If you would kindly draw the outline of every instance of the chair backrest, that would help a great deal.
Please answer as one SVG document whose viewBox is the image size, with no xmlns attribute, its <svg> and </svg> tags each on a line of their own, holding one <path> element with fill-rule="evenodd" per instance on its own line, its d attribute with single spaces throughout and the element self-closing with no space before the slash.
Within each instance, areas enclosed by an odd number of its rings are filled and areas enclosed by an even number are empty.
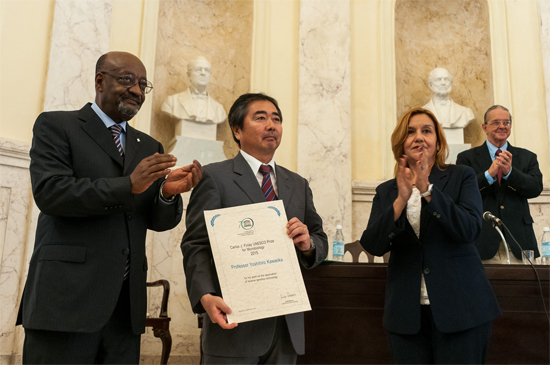
<svg viewBox="0 0 550 365">
<path fill-rule="evenodd" d="M 344 249 L 344 253 L 347 252 L 351 253 L 353 263 L 358 263 L 360 254 L 363 252 L 367 255 L 368 263 L 375 263 L 375 256 L 367 252 L 361 245 L 359 240 L 349 243 L 345 244 Z M 383 262 L 386 263 L 388 262 L 390 253 L 389 252 L 383 255 Z"/>
<path fill-rule="evenodd" d="M 160 311 L 159 317 L 168 317 L 167 310 L 168 302 L 170 291 L 170 285 L 168 281 L 164 279 L 163 279 L 152 282 L 148 282 L 146 283 L 147 287 L 163 286 L 163 293 Z"/>
</svg>

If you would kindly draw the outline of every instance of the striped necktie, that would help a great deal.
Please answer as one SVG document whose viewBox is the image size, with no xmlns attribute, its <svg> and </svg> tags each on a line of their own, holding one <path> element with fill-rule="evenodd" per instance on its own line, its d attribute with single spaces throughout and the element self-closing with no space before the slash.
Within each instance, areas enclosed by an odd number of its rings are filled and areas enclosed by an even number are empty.
<svg viewBox="0 0 550 365">
<path fill-rule="evenodd" d="M 124 158 L 124 152 L 123 150 L 120 136 L 123 130 L 122 126 L 116 124 L 108 128 L 110 129 L 110 130 L 116 146 L 121 156 Z"/>
<path fill-rule="evenodd" d="M 116 146 L 119 152 L 123 159 L 125 158 L 124 152 L 122 147 L 120 135 L 121 135 L 123 129 L 121 125 L 116 124 L 108 128 L 110 129 L 110 130 Z M 130 255 L 128 255 L 128 256 L 125 267 L 124 275 L 124 279 L 125 281 L 128 277 L 130 270 Z"/>
<path fill-rule="evenodd" d="M 277 200 L 277 196 L 276 196 L 270 175 L 271 167 L 267 165 L 261 165 L 259 170 L 263 175 L 262 186 L 262 190 L 267 201 Z"/>
</svg>

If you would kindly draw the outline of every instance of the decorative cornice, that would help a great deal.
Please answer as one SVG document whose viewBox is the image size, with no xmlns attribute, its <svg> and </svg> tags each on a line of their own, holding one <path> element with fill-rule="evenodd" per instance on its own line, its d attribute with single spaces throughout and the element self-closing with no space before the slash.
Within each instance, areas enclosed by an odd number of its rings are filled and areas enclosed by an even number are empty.
<svg viewBox="0 0 550 365">
<path fill-rule="evenodd" d="M 8 139 L 4 138 L 0 138 L 0 165 L 24 168 L 28 168 L 29 166 L 30 159 L 29 155 L 30 145 L 22 142 Z"/>
<path fill-rule="evenodd" d="M 375 188 L 384 181 L 381 180 L 374 180 L 370 181 L 360 180 L 352 180 L 352 202 L 372 202 L 372 201 L 376 193 Z"/>
<path fill-rule="evenodd" d="M 352 202 L 372 202 L 373 199 L 376 193 L 375 188 L 380 184 L 385 181 L 379 180 L 372 180 L 368 181 L 364 180 L 352 180 Z M 542 193 L 538 197 L 531 199 L 529 199 L 529 203 L 544 204 L 550 204 L 550 181 L 546 181 L 544 184 Z"/>
</svg>

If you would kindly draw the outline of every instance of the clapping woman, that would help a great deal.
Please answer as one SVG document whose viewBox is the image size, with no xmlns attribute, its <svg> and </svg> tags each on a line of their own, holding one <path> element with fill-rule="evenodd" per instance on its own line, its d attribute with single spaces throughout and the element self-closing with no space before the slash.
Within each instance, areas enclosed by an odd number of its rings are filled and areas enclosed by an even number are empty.
<svg viewBox="0 0 550 365">
<path fill-rule="evenodd" d="M 394 363 L 484 363 L 492 328 L 492 320 L 500 314 L 500 309 L 481 262 L 475 243 L 481 232 L 482 203 L 474 170 L 468 167 L 445 164 L 448 148 L 444 133 L 435 116 L 428 110 L 417 108 L 404 113 L 391 136 L 392 148 L 396 162 L 394 179 L 385 182 L 377 187 L 369 222 L 360 242 L 369 253 L 379 256 L 390 251 L 383 323 L 387 331 Z"/>
</svg>

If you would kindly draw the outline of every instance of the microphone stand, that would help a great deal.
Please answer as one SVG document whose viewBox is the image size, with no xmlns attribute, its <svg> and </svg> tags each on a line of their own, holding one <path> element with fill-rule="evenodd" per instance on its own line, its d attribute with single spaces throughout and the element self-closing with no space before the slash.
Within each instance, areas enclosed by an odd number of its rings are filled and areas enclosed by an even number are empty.
<svg viewBox="0 0 550 365">
<path fill-rule="evenodd" d="M 509 249 L 506 241 L 501 231 L 498 226 L 493 223 L 493 227 L 497 230 L 501 237 L 504 245 L 505 247 L 507 258 L 507 264 L 510 265 L 510 260 Z"/>
</svg>

